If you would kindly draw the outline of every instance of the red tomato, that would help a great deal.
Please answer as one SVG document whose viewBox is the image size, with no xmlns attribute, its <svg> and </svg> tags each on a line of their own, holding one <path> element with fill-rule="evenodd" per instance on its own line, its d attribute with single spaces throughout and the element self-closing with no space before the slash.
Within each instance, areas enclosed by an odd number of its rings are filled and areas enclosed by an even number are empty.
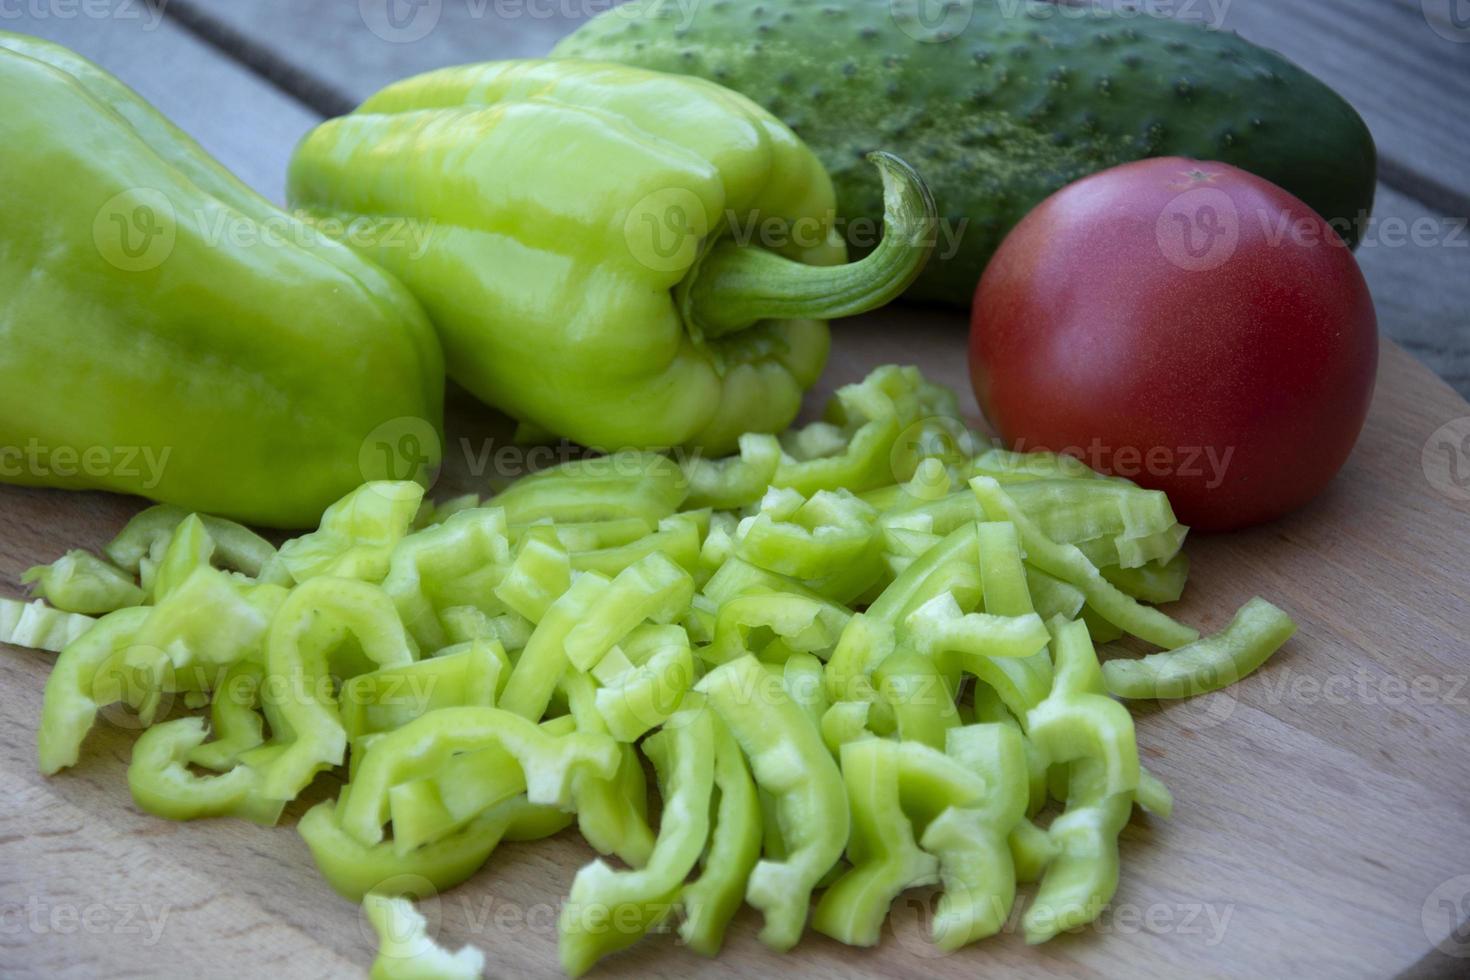
<svg viewBox="0 0 1470 980">
<path fill-rule="evenodd" d="M 1351 252 L 1317 213 L 1281 188 L 1229 165 L 1159 157 L 1123 165 L 1072 183 L 1037 206 L 1007 237 L 983 274 L 975 299 L 970 344 L 971 376 L 981 408 L 1002 439 L 1015 448 L 1069 452 L 1100 469 L 1167 492 L 1180 520 L 1201 529 L 1230 529 L 1269 520 L 1300 506 L 1318 494 L 1345 462 L 1366 418 L 1377 362 L 1376 317 L 1369 292 Z"/>
</svg>

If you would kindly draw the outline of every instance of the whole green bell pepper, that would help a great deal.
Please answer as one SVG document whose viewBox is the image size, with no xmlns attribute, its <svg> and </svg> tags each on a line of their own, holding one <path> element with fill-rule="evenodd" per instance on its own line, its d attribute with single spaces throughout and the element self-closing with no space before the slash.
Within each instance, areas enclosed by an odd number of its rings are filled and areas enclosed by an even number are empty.
<svg viewBox="0 0 1470 980">
<path fill-rule="evenodd" d="M 778 432 L 795 417 L 803 390 L 816 381 L 830 346 L 825 320 L 873 309 L 896 297 L 926 262 L 937 217 L 931 196 L 912 168 L 888 154 L 872 155 L 885 184 L 887 232 L 878 247 L 860 262 L 842 266 L 846 250 L 834 229 L 831 181 L 814 155 L 779 121 L 746 99 L 708 82 L 612 65 L 531 59 L 443 69 L 396 83 L 375 95 L 350 115 L 324 123 L 299 145 L 290 169 L 290 201 L 324 227 L 353 228 L 358 240 L 407 217 L 424 246 L 414 252 L 369 240 L 364 252 L 400 277 L 426 305 L 447 348 L 449 375 L 477 396 L 519 418 L 530 431 L 559 434 L 598 448 L 695 446 L 717 454 L 733 451 L 742 432 Z"/>
<path fill-rule="evenodd" d="M 422 309 L 395 279 L 340 244 L 256 195 L 120 82 L 68 50 L 33 38 L 0 32 L 0 140 L 12 148 L 0 194 L 0 294 L 7 298 L 0 312 L 0 481 L 33 485 L 121 491 L 264 525 L 299 527 L 313 524 L 327 505 L 367 480 L 438 465 L 443 385 L 442 353 Z"/>
</svg>

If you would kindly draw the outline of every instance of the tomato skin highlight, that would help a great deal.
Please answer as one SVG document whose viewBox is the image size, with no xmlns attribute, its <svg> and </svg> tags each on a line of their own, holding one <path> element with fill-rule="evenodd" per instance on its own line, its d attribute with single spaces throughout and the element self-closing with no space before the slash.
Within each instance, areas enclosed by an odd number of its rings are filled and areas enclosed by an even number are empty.
<svg viewBox="0 0 1470 980">
<path fill-rule="evenodd" d="M 1015 448 L 1072 452 L 1094 467 L 1167 492 L 1181 522 L 1203 530 L 1233 529 L 1272 520 L 1314 499 L 1346 461 L 1367 416 L 1379 354 L 1376 318 L 1370 294 L 1352 253 L 1326 222 L 1305 204 L 1271 183 L 1228 165 L 1158 157 L 1112 168 L 1069 185 L 1036 207 L 1008 236 L 980 279 L 972 314 L 969 370 L 980 407 L 1003 441 Z"/>
</svg>

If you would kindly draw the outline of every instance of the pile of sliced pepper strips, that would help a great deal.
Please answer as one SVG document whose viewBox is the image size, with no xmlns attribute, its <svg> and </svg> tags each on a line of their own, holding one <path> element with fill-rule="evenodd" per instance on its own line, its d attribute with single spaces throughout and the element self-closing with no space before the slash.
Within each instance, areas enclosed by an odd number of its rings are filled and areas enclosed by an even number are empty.
<svg viewBox="0 0 1470 980">
<path fill-rule="evenodd" d="M 25 576 L 45 605 L 0 601 L 0 640 L 61 650 L 45 692 L 38 754 L 47 774 L 73 764 L 100 708 L 122 701 L 142 720 L 128 779 L 138 806 L 174 820 L 230 815 L 270 824 L 322 771 L 346 765 L 349 778 L 338 799 L 309 809 L 297 827 L 333 888 L 367 908 L 385 940 L 373 976 L 478 975 L 480 957 L 437 949 L 410 906 L 388 901 L 397 881 L 448 889 L 475 874 L 501 841 L 543 838 L 573 824 L 601 855 L 576 874 L 560 920 L 562 966 L 575 976 L 673 918 L 683 943 L 712 956 L 742 901 L 763 915 L 762 942 L 785 951 L 811 927 L 849 945 L 875 945 L 892 900 L 907 887 L 941 886 L 932 940 L 948 951 L 1001 930 L 1024 882 L 1040 882 L 1021 924 L 1031 943 L 1095 919 L 1119 884 L 1118 835 L 1135 805 L 1167 815 L 1170 793 L 1140 765 L 1128 698 L 1175 698 L 1217 689 L 1255 669 L 1295 631 L 1289 617 L 1253 598 L 1222 633 L 1205 638 L 1151 606 L 1179 598 L 1187 572 L 1180 527 L 1162 494 L 1096 474 L 1069 458 L 985 448 L 960 422 L 953 394 L 891 365 L 836 393 L 825 420 L 781 436 L 745 436 L 738 456 L 715 461 L 630 452 L 569 463 L 522 479 L 485 503 L 475 496 L 432 506 L 415 483 L 369 483 L 332 507 L 316 531 L 277 548 L 240 525 L 159 506 L 140 513 L 99 558 L 78 551 Z M 1094 645 L 1127 634 L 1166 651 L 1100 663 Z M 653 768 L 662 810 L 652 819 L 644 759 Z M 1061 808 L 1045 827 L 1035 821 L 1052 800 Z"/>
</svg>

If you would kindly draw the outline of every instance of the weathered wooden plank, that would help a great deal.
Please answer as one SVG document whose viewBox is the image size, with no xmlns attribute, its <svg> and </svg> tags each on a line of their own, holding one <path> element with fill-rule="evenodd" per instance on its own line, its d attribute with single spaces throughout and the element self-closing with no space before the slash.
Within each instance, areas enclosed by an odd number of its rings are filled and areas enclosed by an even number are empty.
<svg viewBox="0 0 1470 980">
<path fill-rule="evenodd" d="M 1462 110 L 1470 101 L 1470 26 L 1458 25 L 1449 15 L 1455 0 L 1291 0 L 1160 0 L 1138 4 L 1241 34 L 1294 60 L 1342 92 L 1364 116 L 1378 140 L 1388 183 L 1449 214 L 1470 214 L 1470 189 L 1463 162 L 1470 158 L 1470 123 Z M 450 64 L 497 58 L 540 56 L 584 19 L 613 5 L 611 0 L 377 0 L 295 3 L 290 0 L 258 0 L 248 5 L 226 0 L 176 0 L 170 5 L 178 16 L 222 23 L 348 96 L 358 99 L 402 75 Z M 1112 8 L 1127 6 L 1112 0 L 1099 0 Z"/>
</svg>

